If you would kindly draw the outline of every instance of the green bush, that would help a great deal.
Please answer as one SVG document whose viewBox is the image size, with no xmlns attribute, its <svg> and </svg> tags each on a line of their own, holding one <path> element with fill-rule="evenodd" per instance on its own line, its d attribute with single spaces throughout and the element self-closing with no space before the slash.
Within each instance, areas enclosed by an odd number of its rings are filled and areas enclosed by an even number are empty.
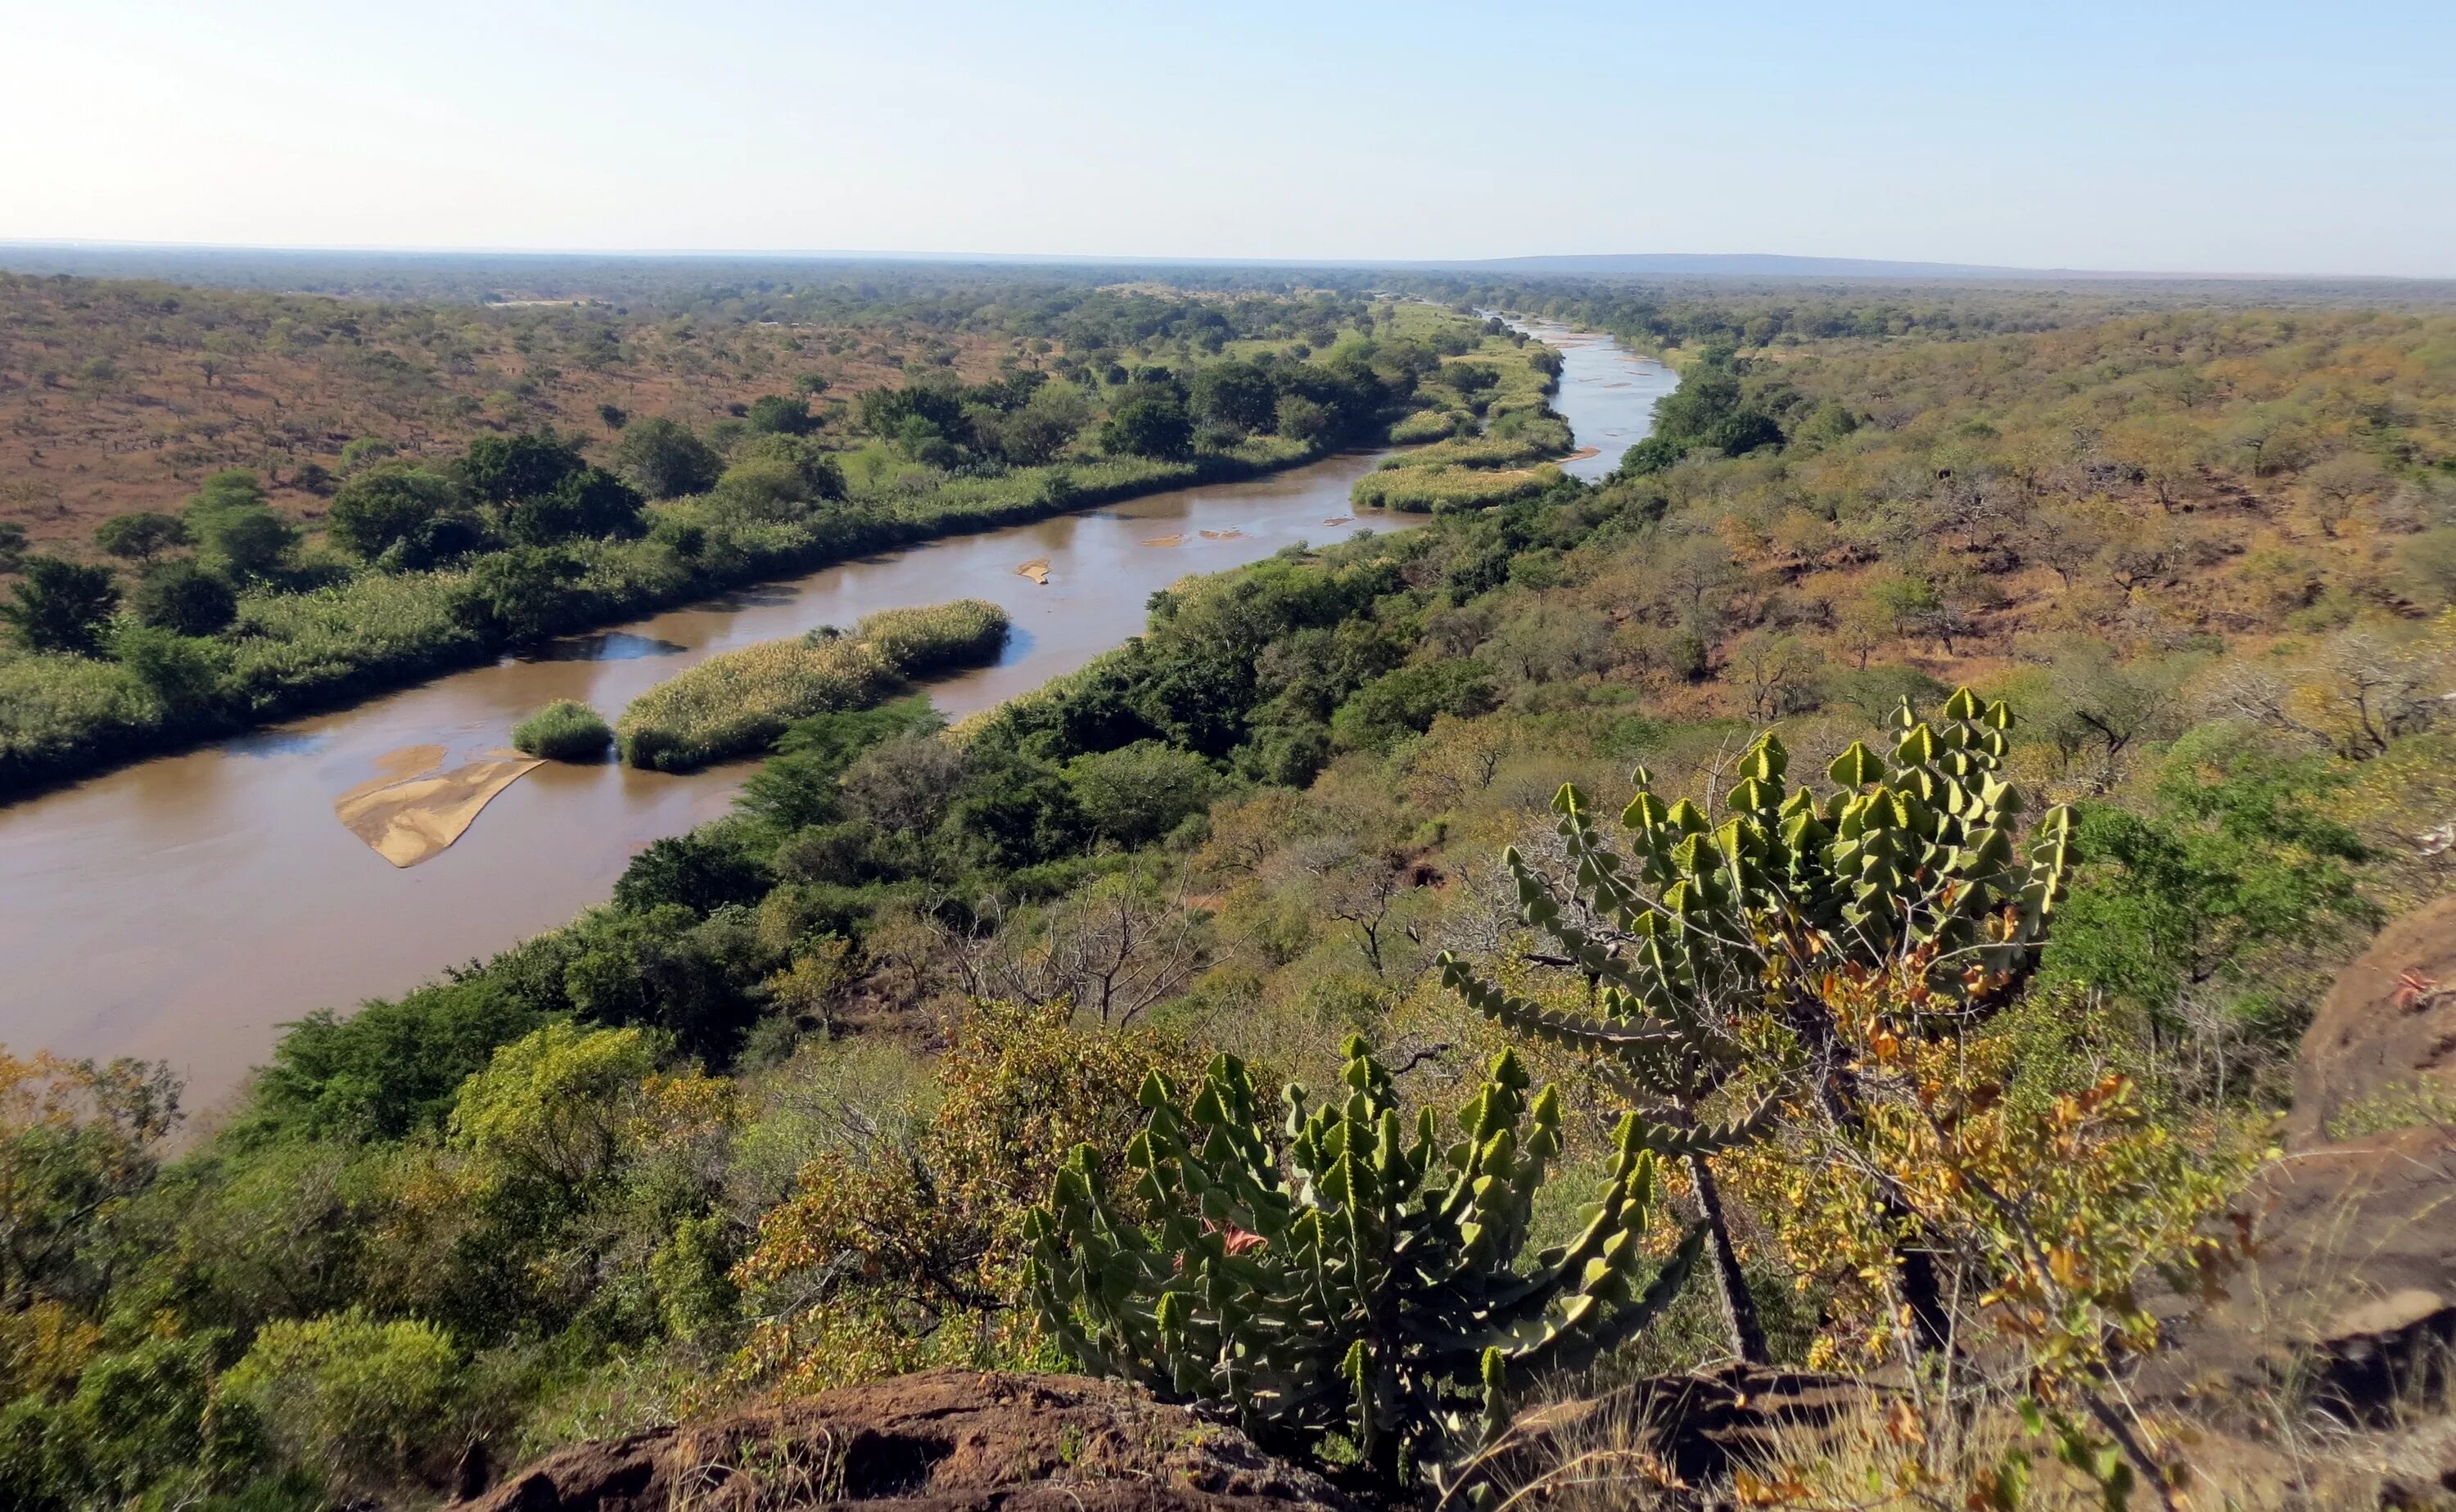
<svg viewBox="0 0 2456 1512">
<path fill-rule="evenodd" d="M 104 625 L 120 599 L 110 569 L 50 557 L 29 558 L 22 565 L 23 580 L 15 586 L 13 601 L 0 604 L 0 619 L 9 624 L 21 644 L 31 651 L 91 655 L 98 652 Z"/>
<path fill-rule="evenodd" d="M 442 1430 L 458 1407 L 459 1350 L 443 1331 L 415 1319 L 379 1322 L 355 1310 L 307 1320 L 276 1320 L 258 1333 L 247 1355 L 217 1383 L 220 1400 L 254 1416 L 271 1440 L 294 1459 L 321 1466 L 345 1483 L 372 1489 L 438 1477 L 447 1466 L 420 1462 L 420 1448 L 449 1443 L 455 1436 Z"/>
<path fill-rule="evenodd" d="M 1218 784 L 1216 772 L 1201 757 L 1156 741 L 1141 741 L 1114 750 L 1076 757 L 1066 768 L 1066 779 L 1084 819 L 1095 834 L 1130 849 L 1162 839 L 1191 815 L 1204 810 Z"/>
<path fill-rule="evenodd" d="M 189 561 L 163 562 L 151 566 L 139 580 L 130 606 L 142 623 L 192 636 L 213 635 L 230 624 L 237 613 L 237 597 L 228 583 Z"/>
<path fill-rule="evenodd" d="M 597 712 L 583 702 L 565 700 L 550 704 L 516 725 L 512 737 L 515 747 L 523 752 L 550 760 L 572 762 L 593 762 L 602 758 L 613 739 L 613 731 Z"/>
<path fill-rule="evenodd" d="M 1422 734 L 1440 713 L 1467 717 L 1486 712 L 1497 703 L 1489 668 L 1483 663 L 1465 658 L 1408 665 L 1368 682 L 1335 711 L 1331 730 L 1341 745 L 1356 748 L 1383 749 L 1409 734 Z"/>
<path fill-rule="evenodd" d="M 854 640 L 868 644 L 905 676 L 917 676 L 993 661 L 1005 644 L 1012 623 L 1000 606 L 979 600 L 968 599 L 936 605 L 904 607 L 875 612 L 857 623 Z"/>
</svg>

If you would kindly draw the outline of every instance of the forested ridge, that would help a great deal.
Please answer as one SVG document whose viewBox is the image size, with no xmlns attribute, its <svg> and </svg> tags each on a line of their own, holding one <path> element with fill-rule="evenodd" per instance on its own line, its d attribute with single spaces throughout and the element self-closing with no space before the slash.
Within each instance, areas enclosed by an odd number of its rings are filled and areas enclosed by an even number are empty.
<svg viewBox="0 0 2456 1512">
<path fill-rule="evenodd" d="M 1476 1435 L 1546 1395 L 1740 1358 L 1883 1383 L 1851 1449 L 1756 1463 L 1737 1491 L 1763 1505 L 2139 1506 L 2211 1484 L 2200 1428 L 2130 1393 L 2194 1285 L 2220 1287 L 2246 1257 L 2226 1212 L 2271 1163 L 2301 1037 L 2336 973 L 2379 929 L 2456 880 L 2456 317 L 2425 307 L 2038 311 L 1982 292 L 1937 296 L 1937 314 L 1771 316 L 1762 297 L 1518 282 L 1446 289 L 1464 305 L 1581 318 L 1672 352 L 1684 375 L 1648 438 L 1596 484 L 1547 471 L 1542 373 L 1457 377 L 1528 352 L 1475 317 L 1421 305 L 1256 302 L 1214 351 L 870 387 L 839 413 L 753 405 L 728 441 L 678 422 L 653 452 L 518 431 L 425 462 L 376 458 L 339 485 L 322 529 L 358 539 L 357 577 L 299 605 L 438 581 L 410 560 L 453 528 L 505 538 L 601 506 L 631 523 L 481 552 L 469 582 L 547 551 L 602 583 L 645 553 L 797 551 L 821 521 L 1005 498 L 1053 396 L 1073 388 L 1070 479 L 1413 428 L 1429 463 L 1374 475 L 1432 512 L 1423 529 L 1303 549 L 1154 596 L 1145 633 L 1080 671 L 950 729 L 917 699 L 795 722 L 724 819 L 645 849 L 601 909 L 484 963 L 291 1027 L 235 1113 L 176 1144 L 175 1090 L 156 1068 L 0 1059 L 0 1491 L 25 1507 L 418 1505 L 558 1443 L 929 1366 L 1096 1370 L 1206 1400 L 1369 1497 L 1433 1502 Z M 2340 1112 L 2332 1137 L 2444 1124 L 2446 1083 L 2418 1079 Z M 2264 1445 L 2325 1503 L 2342 1467 L 2281 1389 Z M 1236 1361 L 1335 1377 L 1334 1397 L 1246 1395 Z M 1400 1266 L 1367 1231 L 1384 1218 L 1439 1255 Z M 650 468 L 698 466 L 704 483 L 651 505 Z M 1563 1461 L 1643 1465 L 1633 1445 L 1592 1442 Z"/>
</svg>

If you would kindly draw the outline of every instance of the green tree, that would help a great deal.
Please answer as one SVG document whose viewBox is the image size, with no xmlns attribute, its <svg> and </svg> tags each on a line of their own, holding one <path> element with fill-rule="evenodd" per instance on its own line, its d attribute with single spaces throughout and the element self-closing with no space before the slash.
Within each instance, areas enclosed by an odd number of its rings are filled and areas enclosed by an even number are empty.
<svg viewBox="0 0 2456 1512">
<path fill-rule="evenodd" d="M 189 561 L 157 562 L 138 579 L 130 607 L 141 623 L 193 637 L 212 635 L 228 626 L 237 615 L 237 596 L 227 582 Z"/>
<path fill-rule="evenodd" d="M 345 1485 L 364 1491 L 388 1491 L 441 1479 L 449 1467 L 440 1457 L 457 1452 L 466 1434 L 452 1431 L 462 1410 L 460 1351 L 446 1333 L 428 1323 L 407 1319 L 381 1321 L 357 1309 L 306 1320 L 278 1319 L 259 1331 L 246 1356 L 218 1382 L 220 1399 L 252 1414 L 293 1461 L 322 1467 Z"/>
<path fill-rule="evenodd" d="M 547 495 L 585 465 L 578 455 L 548 433 L 527 433 L 506 436 L 481 435 L 471 441 L 460 466 L 471 494 L 483 502 L 500 505 Z"/>
<path fill-rule="evenodd" d="M 715 484 L 724 463 L 718 453 L 683 422 L 665 416 L 635 422 L 625 430 L 612 456 L 615 469 L 649 499 L 665 500 L 704 493 Z"/>
<path fill-rule="evenodd" d="M 81 1304 L 98 1299 L 107 1284 L 112 1223 L 155 1180 L 163 1143 L 178 1119 L 178 1083 L 163 1066 L 125 1059 L 102 1065 L 42 1053 L 20 1059 L 0 1049 L 0 1307 L 19 1313 L 43 1297 Z"/>
<path fill-rule="evenodd" d="M 1192 383 L 1191 407 L 1196 419 L 1221 425 L 1245 433 L 1267 431 L 1275 424 L 1279 392 L 1267 372 L 1248 362 L 1222 362 L 1199 369 Z"/>
<path fill-rule="evenodd" d="M 1382 750 L 1407 735 L 1423 733 L 1439 714 L 1470 717 L 1489 711 L 1497 701 L 1489 670 L 1483 663 L 1466 658 L 1407 665 L 1365 684 L 1334 712 L 1331 730 L 1341 744 L 1353 747 Z"/>
<path fill-rule="evenodd" d="M 45 556 L 27 559 L 21 565 L 21 581 L 14 586 L 12 602 L 0 605 L 0 621 L 6 621 L 22 645 L 31 651 L 96 655 L 104 624 L 117 606 L 120 597 L 110 569 Z"/>
<path fill-rule="evenodd" d="M 389 441 L 374 437 L 360 437 L 347 442 L 342 448 L 338 458 L 345 475 L 397 456 L 399 448 Z"/>
<path fill-rule="evenodd" d="M 459 510 L 459 491 L 450 479 L 412 464 L 378 466 L 353 475 L 338 491 L 329 511 L 327 528 L 334 541 L 364 559 L 373 560 L 395 548 L 419 559 L 408 564 L 424 565 L 427 553 L 420 549 L 430 541 L 439 523 Z"/>
<path fill-rule="evenodd" d="M 534 641 L 561 627 L 571 611 L 575 568 L 567 557 L 549 549 L 529 545 L 517 545 L 506 550 L 487 553 L 476 559 L 463 588 L 462 611 L 477 623 L 514 644 Z"/>
<path fill-rule="evenodd" d="M 806 397 L 771 396 L 760 397 L 750 403 L 747 418 L 753 433 L 785 435 L 797 437 L 806 435 L 815 428 L 816 421 L 809 413 Z"/>
<path fill-rule="evenodd" d="M 112 639 L 111 653 L 154 693 L 174 718 L 187 718 L 205 708 L 212 702 L 228 663 L 228 650 L 217 643 L 185 636 L 169 629 L 141 623 L 123 626 Z"/>
<path fill-rule="evenodd" d="M 1191 815 L 1203 811 L 1218 783 L 1215 771 L 1201 757 L 1156 741 L 1143 741 L 1114 750 L 1076 757 L 1065 771 L 1080 813 L 1097 836 L 1130 849 L 1162 839 Z"/>
<path fill-rule="evenodd" d="M 554 1022 L 495 1051 L 485 1070 L 470 1077 L 458 1093 L 448 1126 L 449 1143 L 498 1169 L 502 1179 L 539 1183 L 567 1190 L 583 1187 L 611 1169 L 622 1152 L 627 1116 L 645 1079 L 657 1070 L 657 1044 L 649 1033 L 638 1028 L 589 1030 Z"/>
<path fill-rule="evenodd" d="M 1336 421 L 1329 410 L 1320 402 L 1300 395 L 1290 394 L 1280 397 L 1275 411 L 1274 429 L 1278 435 L 1310 445 L 1320 443 L 1336 430 Z"/>
<path fill-rule="evenodd" d="M 1090 420 L 1092 405 L 1081 390 L 1070 383 L 1054 382 L 1041 385 L 1019 410 L 1006 417 L 998 426 L 998 446 L 1011 460 L 1021 465 L 1044 465 L 1059 458 Z"/>
<path fill-rule="evenodd" d="M 105 553 L 129 561 L 145 563 L 164 550 L 191 543 L 192 538 L 187 525 L 175 516 L 149 511 L 119 515 L 101 522 L 94 530 L 95 542 Z"/>
<path fill-rule="evenodd" d="M 618 907 L 642 913 L 665 905 L 677 905 L 702 915 L 727 904 L 754 902 L 768 890 L 769 880 L 763 866 L 722 838 L 701 831 L 659 839 L 635 855 L 614 886 L 613 898 Z"/>
<path fill-rule="evenodd" d="M 2165 1019 L 2189 991 L 2215 984 L 2251 994 L 2238 1009 L 2257 1013 L 2290 1008 L 2255 990 L 2258 963 L 2309 949 L 2379 922 L 2378 908 L 2362 894 L 2358 868 L 2371 856 L 2359 835 L 2331 815 L 2325 799 L 2347 779 L 2322 758 L 2282 761 L 2255 752 L 2227 750 L 2222 731 L 2203 729 L 2176 744 L 2156 785 L 2159 810 L 2144 815 L 2099 804 L 2083 807 L 2077 839 L 2087 868 L 2063 907 L 2041 964 L 2046 974 L 2105 990 Z M 2279 1045 L 2301 1031 L 2298 1014 L 2278 1023 L 2249 1026 Z"/>
<path fill-rule="evenodd" d="M 297 528 L 269 508 L 262 486 L 251 472 L 232 470 L 211 475 L 183 509 L 182 519 L 196 540 L 200 561 L 210 569 L 237 582 L 276 574 L 300 537 Z"/>
<path fill-rule="evenodd" d="M 600 468 L 583 465 L 566 472 L 551 488 L 540 494 L 520 498 L 505 505 L 501 519 L 504 536 L 518 545 L 543 546 L 573 539 L 630 538 L 644 533 L 643 501 L 639 492 L 619 478 Z"/>
<path fill-rule="evenodd" d="M 1130 398 L 1118 406 L 1101 427 L 1099 439 L 1102 450 L 1112 455 L 1128 455 L 1165 460 L 1178 460 L 1193 454 L 1193 425 L 1183 403 L 1168 394 L 1154 394 Z"/>
</svg>

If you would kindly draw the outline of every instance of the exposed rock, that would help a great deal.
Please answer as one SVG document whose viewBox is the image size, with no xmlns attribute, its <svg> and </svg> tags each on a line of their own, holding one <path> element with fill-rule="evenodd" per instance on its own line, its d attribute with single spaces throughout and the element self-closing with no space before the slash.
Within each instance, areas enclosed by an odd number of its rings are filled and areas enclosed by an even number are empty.
<svg viewBox="0 0 2456 1512">
<path fill-rule="evenodd" d="M 1352 1504 L 1327 1482 L 1265 1456 L 1241 1435 L 1177 1408 L 1156 1405 L 1122 1384 L 1072 1377 L 943 1370 L 877 1382 L 701 1422 L 571 1446 L 518 1471 L 470 1505 L 474 1512 L 763 1512 L 861 1504 L 911 1512 L 1346 1512 Z"/>
<path fill-rule="evenodd" d="M 2408 1092 L 2422 1082 L 2438 1082 L 2456 1093 L 2456 896 L 2446 897 L 2399 920 L 2384 930 L 2370 949 L 2343 972 L 2302 1039 L 2288 1135 L 2299 1148 L 2327 1139 L 2330 1123 L 2368 1099 Z"/>
<path fill-rule="evenodd" d="M 2425 1125 L 2298 1152 L 2276 1163 L 2255 1182 L 2239 1209 L 2248 1215 L 2254 1257 L 2227 1284 L 2227 1297 L 2178 1329 L 2179 1349 L 2145 1371 L 2141 1388 L 2152 1397 L 2193 1400 L 2238 1417 L 2264 1417 L 2276 1408 L 2313 1404 L 2346 1422 L 2382 1423 L 2400 1406 L 2438 1393 L 2456 1335 L 2456 1127 Z"/>
<path fill-rule="evenodd" d="M 1733 1363 L 1692 1374 L 1646 1378 L 1600 1396 L 1547 1404 L 1523 1413 L 1479 1468 L 1482 1477 L 1530 1501 L 1544 1501 L 1543 1473 L 1586 1456 L 1619 1461 L 1608 1473 L 1636 1481 L 1650 1472 L 1661 1476 L 1667 1488 L 1704 1488 L 1727 1481 L 1737 1467 L 1761 1468 L 1776 1460 L 1781 1437 L 1824 1429 L 1860 1410 L 1884 1388 L 1864 1378 Z"/>
</svg>

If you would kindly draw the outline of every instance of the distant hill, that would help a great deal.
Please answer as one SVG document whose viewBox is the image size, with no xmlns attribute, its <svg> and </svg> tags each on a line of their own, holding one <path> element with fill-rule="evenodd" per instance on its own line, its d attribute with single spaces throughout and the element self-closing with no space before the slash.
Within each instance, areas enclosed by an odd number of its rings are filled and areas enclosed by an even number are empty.
<svg viewBox="0 0 2456 1512">
<path fill-rule="evenodd" d="M 1898 279 L 2032 279 L 2045 277 L 2124 276 L 2111 274 L 1946 263 L 1754 254 L 1689 254 L 1659 253 L 1531 255 L 1475 260 L 1459 266 L 1521 273 L 1604 276 L 1845 277 Z"/>
</svg>

